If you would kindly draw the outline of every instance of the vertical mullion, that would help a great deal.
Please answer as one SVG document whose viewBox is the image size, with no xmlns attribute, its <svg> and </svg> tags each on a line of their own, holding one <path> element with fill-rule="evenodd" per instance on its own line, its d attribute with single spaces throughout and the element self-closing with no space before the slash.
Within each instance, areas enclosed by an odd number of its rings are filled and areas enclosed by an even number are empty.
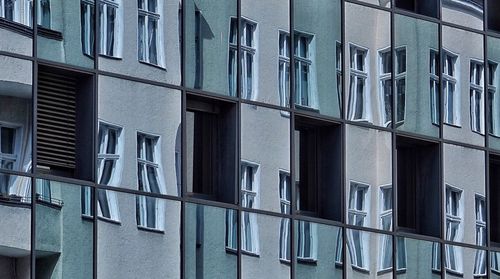
<svg viewBox="0 0 500 279">
<path fill-rule="evenodd" d="M 95 177 L 94 186 L 91 190 L 91 204 L 93 208 L 93 220 L 94 224 L 93 233 L 93 278 L 97 279 L 98 275 L 98 217 L 97 219 L 98 211 L 97 188 L 96 186 L 99 182 L 97 177 Z M 94 20 L 94 25 L 90 24 L 89 31 L 92 34 L 91 28 L 93 31 L 94 40 L 93 45 L 88 47 L 93 47 L 94 65 L 94 73 L 100 73 L 99 72 L 99 55 L 101 46 L 100 41 L 101 37 L 99 15 L 100 0 L 95 0 L 93 8 Z M 93 146 L 94 161 L 93 176 L 95 176 L 98 162 L 98 145 L 99 141 L 98 137 L 98 133 L 95 129 L 99 126 L 98 117 L 98 102 L 99 94 L 98 90 L 99 76 L 98 74 L 94 74 L 94 116 L 95 120 L 93 130 L 94 128 L 94 148 Z M 90 18 L 92 14 L 92 11 L 90 11 Z M 90 5 L 90 9 L 92 9 L 92 5 Z"/>
<path fill-rule="evenodd" d="M 390 14 L 390 55 L 392 63 L 391 64 L 391 113 L 391 148 L 392 180 L 392 202 L 393 206 L 392 215 L 392 225 L 393 232 L 396 231 L 397 210 L 397 180 L 396 137 L 396 128 L 397 100 L 395 86 L 395 66 L 397 58 L 395 54 L 395 21 L 394 6 L 392 3 Z M 391 234 L 392 238 L 392 275 L 393 279 L 397 279 L 397 240 L 395 234 Z"/>
<path fill-rule="evenodd" d="M 241 12 L 242 7 L 241 2 L 244 0 L 237 0 L 237 20 L 236 41 L 237 45 L 236 66 L 236 88 L 235 97 L 237 98 L 236 107 L 237 116 L 236 125 L 236 129 L 237 133 L 236 138 L 236 153 L 235 164 L 236 168 L 235 173 L 234 187 L 238 187 L 235 191 L 235 200 L 237 207 L 236 213 L 237 215 L 237 226 L 236 230 L 237 234 L 237 278 L 239 279 L 243 278 L 242 269 L 242 251 L 241 247 L 242 242 L 241 231 L 242 220 L 241 215 L 242 215 L 241 196 L 240 176 L 241 168 L 241 100 L 242 96 L 241 92 L 242 84 L 242 64 L 241 43 L 242 39 L 241 36 L 242 10 Z"/>
<path fill-rule="evenodd" d="M 345 60 L 346 58 L 346 42 L 345 38 L 346 24 L 345 1 L 340 1 L 341 15 L 341 50 L 340 61 L 339 61 L 342 74 L 341 79 L 341 103 L 339 104 L 340 112 L 340 118 L 345 120 L 347 118 L 345 114 L 346 110 L 345 107 L 347 94 L 345 85 L 347 80 Z M 347 223 L 346 216 L 346 139 L 345 141 L 346 133 L 346 124 L 344 121 L 341 125 L 341 182 L 340 184 L 341 188 L 341 217 L 340 221 L 344 224 Z M 341 227 L 341 234 L 342 238 L 341 245 L 342 278 L 347 278 L 347 239 L 346 226 Z"/>
<path fill-rule="evenodd" d="M 289 44 L 288 48 L 290 59 L 289 87 L 290 115 L 290 177 L 291 203 L 290 212 L 291 216 L 289 224 L 290 246 L 290 278 L 294 279 L 295 277 L 296 262 L 295 245 L 295 225 L 296 215 L 297 199 L 295 171 L 295 165 L 299 163 L 295 161 L 295 96 L 295 72 L 294 33 L 294 0 L 289 0 Z"/>
<path fill-rule="evenodd" d="M 32 53 L 34 60 L 32 64 L 32 116 L 33 120 L 32 133 L 32 173 L 36 173 L 37 161 L 37 102 L 38 74 L 37 37 L 38 28 L 36 15 L 38 10 L 37 5 L 33 5 L 32 13 L 33 30 Z M 35 269 L 36 261 L 36 208 L 35 203 L 36 195 L 35 178 L 30 178 L 32 187 L 31 188 L 31 237 L 30 266 L 30 277 L 34 279 L 36 275 L 36 267 Z"/>
<path fill-rule="evenodd" d="M 491 273 L 491 251 L 489 250 L 491 241 L 490 234 L 490 184 L 490 162 L 489 158 L 490 154 L 489 143 L 489 132 L 490 123 L 493 119 L 488 118 L 490 114 L 489 99 L 489 74 L 488 43 L 488 36 L 486 33 L 488 29 L 488 0 L 484 0 L 483 13 L 483 30 L 485 34 L 483 38 L 484 71 L 484 85 L 483 89 L 484 111 L 484 125 L 485 141 L 484 143 L 486 148 L 485 153 L 485 199 L 486 207 L 485 212 L 486 228 L 486 236 L 485 243 L 486 247 L 485 264 L 486 277 L 490 279 Z"/>
</svg>

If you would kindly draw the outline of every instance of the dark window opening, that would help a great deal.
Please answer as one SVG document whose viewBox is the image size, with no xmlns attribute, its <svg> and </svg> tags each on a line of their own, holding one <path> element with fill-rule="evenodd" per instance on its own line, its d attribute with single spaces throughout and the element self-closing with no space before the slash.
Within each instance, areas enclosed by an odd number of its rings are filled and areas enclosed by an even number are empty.
<svg viewBox="0 0 500 279">
<path fill-rule="evenodd" d="M 237 199 L 235 188 L 236 182 L 236 136 L 237 138 L 236 125 L 237 114 L 235 104 L 218 100 L 210 100 L 197 96 L 188 96 L 187 101 L 186 123 L 187 153 L 187 192 L 194 194 L 199 197 L 229 203 L 234 203 Z"/>
<path fill-rule="evenodd" d="M 439 164 L 439 144 L 415 139 L 398 136 L 396 141 L 397 167 L 397 173 L 398 229 L 414 233 L 437 237 L 440 237 L 440 218 L 441 214 L 440 199 Z"/>
<path fill-rule="evenodd" d="M 295 157 L 297 210 L 300 214 L 311 215 L 318 217 L 337 221 L 341 221 L 341 130 L 340 125 L 333 123 L 310 119 L 302 116 L 297 116 L 295 130 Z"/>
<path fill-rule="evenodd" d="M 86 180 L 93 180 L 93 165 L 94 119 L 94 100 L 93 79 L 91 75 L 40 65 L 38 70 L 37 131 L 37 140 L 36 144 L 37 150 L 37 171 Z"/>
<path fill-rule="evenodd" d="M 500 16 L 499 18 L 498 13 L 500 10 L 500 1 L 494 0 L 490 0 L 488 1 L 487 2 L 488 10 L 487 21 L 488 29 L 493 31 L 500 32 Z"/>
<path fill-rule="evenodd" d="M 495 246 L 500 247 L 500 198 L 500 155 L 490 155 L 489 170 L 489 185 L 490 207 L 490 216 L 491 224 L 490 222 L 491 234 L 491 243 Z"/>
<path fill-rule="evenodd" d="M 438 17 L 439 5 L 439 0 L 395 0 L 395 4 L 397 8 L 423 15 L 436 18 Z"/>
</svg>

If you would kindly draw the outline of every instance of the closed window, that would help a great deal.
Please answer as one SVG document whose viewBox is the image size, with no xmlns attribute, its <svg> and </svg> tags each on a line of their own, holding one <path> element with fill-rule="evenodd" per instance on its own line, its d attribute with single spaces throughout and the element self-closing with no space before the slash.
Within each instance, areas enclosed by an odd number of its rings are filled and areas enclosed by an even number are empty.
<svg viewBox="0 0 500 279">
<path fill-rule="evenodd" d="M 258 208 L 258 202 L 257 198 L 258 190 L 258 178 L 257 174 L 258 166 L 246 162 L 242 162 L 241 167 L 241 202 L 243 207 L 250 208 Z M 254 213 L 242 212 L 242 250 L 248 252 L 255 254 L 259 254 L 258 232 L 256 216 Z"/>
<path fill-rule="evenodd" d="M 336 71 L 337 87 L 337 91 L 338 101 L 339 105 L 342 104 L 343 97 L 342 94 L 343 94 L 342 87 L 342 58 L 343 60 L 342 51 L 342 46 L 341 44 L 338 40 L 336 43 Z"/>
<path fill-rule="evenodd" d="M 497 78 L 496 78 L 498 63 L 492 61 L 488 61 L 488 97 L 489 115 L 488 119 L 489 121 L 489 133 L 495 136 L 500 136 L 500 98 L 498 98 L 496 93 L 497 91 Z"/>
<path fill-rule="evenodd" d="M 1 6 L 0 15 L 1 17 L 11 21 L 17 21 L 19 20 L 18 13 L 19 8 L 17 2 L 20 0 L 0 0 L 0 8 Z"/>
<path fill-rule="evenodd" d="M 256 82 L 255 78 L 256 74 L 255 69 L 255 59 L 257 50 L 256 37 L 256 32 L 257 24 L 245 19 L 241 20 L 240 44 L 242 53 L 241 54 L 241 97 L 246 99 L 253 100 L 255 99 L 256 92 L 255 88 Z M 230 96 L 236 96 L 237 52 L 237 18 L 231 18 L 229 45 L 229 63 L 228 67 L 229 83 Z"/>
<path fill-rule="evenodd" d="M 368 211 L 367 213 L 368 208 L 366 196 L 370 185 L 350 181 L 350 188 L 348 206 L 348 224 L 352 225 L 361 226 L 365 226 L 365 219 L 367 219 Z M 351 260 L 351 264 L 356 267 L 363 269 L 368 269 L 368 249 L 369 245 L 366 233 L 358 230 L 351 230 L 347 230 L 349 235 L 348 242 L 348 247 L 350 251 Z"/>
<path fill-rule="evenodd" d="M 317 258 L 317 225 L 313 223 L 307 221 L 303 221 L 299 220 L 298 223 L 297 233 L 298 231 L 297 259 L 300 261 L 315 261 Z"/>
<path fill-rule="evenodd" d="M 370 103 L 367 85 L 368 79 L 368 73 L 367 56 L 368 50 L 351 44 L 350 47 L 350 77 L 349 94 L 348 120 L 356 120 L 372 122 L 371 114 Z"/>
<path fill-rule="evenodd" d="M 396 100 L 397 105 L 396 110 L 396 124 L 400 124 L 404 121 L 405 117 L 406 99 L 406 47 L 400 47 L 395 50 L 396 63 L 395 66 L 395 78 Z"/>
<path fill-rule="evenodd" d="M 120 28 L 121 23 L 120 8 L 121 3 L 117 0 L 101 0 L 99 6 L 100 35 L 100 39 L 99 46 L 100 46 L 99 53 L 103 55 L 115 57 L 120 57 L 121 55 L 120 51 L 121 45 Z"/>
<path fill-rule="evenodd" d="M 381 121 L 384 126 L 389 126 L 391 122 L 392 114 L 392 76 L 391 74 L 392 70 L 392 59 L 390 47 L 389 48 L 379 52 L 379 90 L 381 109 Z"/>
<path fill-rule="evenodd" d="M 159 156 L 160 152 L 159 148 L 159 137 L 142 133 L 137 133 L 137 151 L 138 173 L 138 187 L 140 191 L 166 195 L 165 186 L 160 176 L 161 170 L 159 161 Z M 163 222 L 164 216 L 164 201 L 159 199 L 147 196 L 137 196 L 137 220 L 138 226 L 143 227 L 160 230 L 163 230 L 164 226 Z"/>
<path fill-rule="evenodd" d="M 94 56 L 94 45 L 95 37 L 94 33 L 95 21 L 95 4 L 94 0 L 81 0 L 81 36 L 82 52 L 86 55 L 90 56 Z"/>
<path fill-rule="evenodd" d="M 37 3 L 37 24 L 41 26 L 46 28 L 50 28 L 51 26 L 51 14 L 50 16 L 51 11 L 50 4 L 50 0 L 38 0 Z"/>
<path fill-rule="evenodd" d="M 311 35 L 295 32 L 294 42 L 295 76 L 295 103 L 298 105 L 308 107 L 315 107 L 312 94 L 312 58 L 313 54 L 312 47 L 313 36 Z"/>
<path fill-rule="evenodd" d="M 161 13 L 161 0 L 138 0 L 138 60 L 160 66 L 163 66 L 163 57 L 160 52 L 163 48 L 163 41 L 161 27 L 162 20 Z"/>
<path fill-rule="evenodd" d="M 231 18 L 230 22 L 229 39 L 229 59 L 228 70 L 229 92 L 230 96 L 236 96 L 237 84 L 237 71 L 238 49 L 238 22 L 237 18 Z"/>
<path fill-rule="evenodd" d="M 463 197 L 462 199 L 463 191 L 448 185 L 446 187 L 446 240 L 451 241 L 461 241 L 463 233 Z M 451 245 L 445 245 L 446 268 L 452 271 L 462 273 L 462 250 L 460 247 Z"/>
<path fill-rule="evenodd" d="M 119 222 L 120 218 L 118 202 L 116 192 L 111 191 L 102 189 L 96 189 L 98 205 L 98 216 L 101 218 L 117 222 Z M 87 195 L 86 200 L 91 198 L 90 192 L 86 192 Z"/>
<path fill-rule="evenodd" d="M 290 174 L 287 172 L 280 172 L 279 177 L 280 203 L 280 212 L 283 214 L 290 214 L 291 204 L 291 199 Z M 280 225 L 280 260 L 290 261 L 290 219 L 286 218 L 282 218 Z"/>
<path fill-rule="evenodd" d="M 226 234 L 225 240 L 225 244 L 227 249 L 234 251 L 236 251 L 238 246 L 237 245 L 238 241 L 237 240 L 237 211 L 230 209 L 226 209 L 226 219 L 225 236 Z"/>
<path fill-rule="evenodd" d="M 20 151 L 17 145 L 20 141 L 20 129 L 14 126 L 6 125 L 0 123 L 0 168 L 12 170 L 15 169 L 16 163 L 18 160 L 19 153 Z"/>
<path fill-rule="evenodd" d="M 437 50 L 431 49 L 429 59 L 429 70 L 430 86 L 429 91 L 430 89 L 430 102 L 431 118 L 432 124 L 439 125 L 440 119 L 440 110 L 439 106 L 440 102 L 439 97 L 439 63 L 438 65 L 439 58 L 439 54 Z"/>
<path fill-rule="evenodd" d="M 447 51 L 443 51 L 443 69 L 442 84 L 444 96 L 444 123 L 454 125 L 460 125 L 460 95 L 459 97 L 460 92 L 457 87 L 457 69 L 456 65 L 458 56 L 451 53 Z"/>
<path fill-rule="evenodd" d="M 120 162 L 120 149 L 122 148 L 119 142 L 120 136 L 122 131 L 121 127 L 111 125 L 100 122 L 99 125 L 99 132 L 98 137 L 99 141 L 98 162 L 98 183 L 105 185 L 117 185 L 118 181 L 116 181 L 117 177 L 115 177 L 120 175 L 117 171 L 117 166 Z"/>
<path fill-rule="evenodd" d="M 475 195 L 475 206 L 476 228 L 476 245 L 481 246 L 487 245 L 486 244 L 486 204 L 485 197 L 480 195 Z M 486 251 L 482 250 L 476 250 L 474 269 L 474 276 L 486 276 Z"/>
<path fill-rule="evenodd" d="M 484 63 L 472 60 L 470 62 L 470 115 L 471 129 L 476 132 L 483 133 L 483 72 L 483 64 Z"/>
<path fill-rule="evenodd" d="M 391 231 L 393 226 L 392 217 L 392 186 L 385 186 L 380 188 L 380 227 L 382 230 Z M 392 268 L 392 236 L 388 235 L 380 235 L 380 247 L 382 248 L 380 251 L 380 270 L 386 270 Z"/>
<path fill-rule="evenodd" d="M 280 105 L 285 107 L 289 107 L 290 89 L 290 82 L 289 84 L 290 76 L 290 39 L 288 34 L 280 31 L 279 38 L 279 61 L 278 65 L 279 85 Z"/>
<path fill-rule="evenodd" d="M 0 18 L 3 18 L 9 21 L 16 22 L 28 26 L 32 26 L 33 0 L 0 0 Z M 40 1 L 44 1 L 48 3 L 48 0 L 37 0 Z"/>
<path fill-rule="evenodd" d="M 500 274 L 500 252 L 491 251 L 491 271 L 496 274 Z"/>
</svg>

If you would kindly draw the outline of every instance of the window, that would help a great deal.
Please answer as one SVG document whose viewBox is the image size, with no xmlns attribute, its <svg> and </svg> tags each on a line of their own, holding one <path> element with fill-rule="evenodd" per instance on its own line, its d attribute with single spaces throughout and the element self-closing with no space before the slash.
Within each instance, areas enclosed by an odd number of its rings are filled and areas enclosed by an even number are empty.
<svg viewBox="0 0 500 279">
<path fill-rule="evenodd" d="M 492 273 L 499 274 L 500 274 L 500 252 L 491 251 L 491 269 Z"/>
<path fill-rule="evenodd" d="M 238 246 L 237 245 L 238 241 L 237 236 L 237 212 L 234 210 L 230 209 L 226 209 L 226 236 L 225 240 L 226 244 L 226 249 L 233 250 L 231 251 L 236 251 Z"/>
<path fill-rule="evenodd" d="M 431 267 L 434 272 L 441 272 L 441 255 L 440 244 L 435 242 L 433 242 L 432 246 L 432 250 Z"/>
<path fill-rule="evenodd" d="M 141 133 L 137 133 L 137 150 L 138 172 L 138 187 L 140 191 L 161 194 L 166 194 L 165 187 L 160 175 L 161 173 L 161 168 L 159 162 L 159 137 Z M 138 226 L 160 230 L 163 230 L 164 206 L 164 201 L 159 199 L 147 196 L 136 196 L 137 204 L 137 222 Z"/>
<path fill-rule="evenodd" d="M 480 195 L 475 195 L 475 205 L 476 227 L 476 245 L 482 246 L 486 246 L 486 202 L 485 197 Z M 486 276 L 486 251 L 482 250 L 476 250 L 474 270 L 474 276 Z"/>
<path fill-rule="evenodd" d="M 372 122 L 371 114 L 370 101 L 368 91 L 368 73 L 367 56 L 368 50 L 351 44 L 350 47 L 350 68 L 349 107 L 348 120 L 358 120 Z"/>
<path fill-rule="evenodd" d="M 400 9 L 408 10 L 408 11 L 428 16 L 438 18 L 439 2 L 438 0 L 396 0 L 395 2 L 395 6 Z"/>
<path fill-rule="evenodd" d="M 92 188 L 90 187 L 81 187 L 81 197 L 82 215 L 88 217 L 93 217 L 94 208 L 93 207 Z"/>
<path fill-rule="evenodd" d="M 391 79 L 392 65 L 392 59 L 390 47 L 389 48 L 379 52 L 379 84 L 379 91 L 381 108 L 381 112 L 382 124 L 386 127 L 390 125 L 392 117 L 392 83 Z"/>
<path fill-rule="evenodd" d="M 297 227 L 298 235 L 297 258 L 300 261 L 316 261 L 317 257 L 317 225 L 313 223 L 306 221 L 299 220 L 298 223 L 298 229 Z"/>
<path fill-rule="evenodd" d="M 257 174 L 258 166 L 245 162 L 241 162 L 241 202 L 243 207 L 250 208 L 258 208 L 258 202 L 257 198 L 258 188 L 258 181 Z M 242 212 L 242 250 L 248 252 L 255 254 L 259 254 L 258 230 L 256 216 L 254 213 Z"/>
<path fill-rule="evenodd" d="M 122 128 L 100 122 L 99 125 L 99 132 L 98 137 L 99 141 L 98 164 L 98 183 L 104 185 L 118 185 L 117 176 L 121 175 L 115 171 L 117 170 L 121 152 L 121 145 L 119 142 Z"/>
<path fill-rule="evenodd" d="M 455 188 L 449 185 L 446 185 L 446 240 L 451 241 L 460 241 L 462 236 L 463 203 L 462 194 L 463 194 L 462 190 Z M 451 245 L 446 245 L 445 253 L 446 259 L 446 268 L 452 271 L 462 273 L 462 249 L 459 247 Z"/>
<path fill-rule="evenodd" d="M 255 58 L 257 50 L 256 32 L 257 24 L 245 19 L 241 19 L 241 26 L 240 40 L 241 50 L 241 73 L 242 77 L 241 82 L 241 97 L 250 100 L 255 100 L 256 95 L 255 84 L 256 86 L 255 73 L 256 64 Z M 231 96 L 236 96 L 236 86 L 237 36 L 237 18 L 231 18 L 229 45 L 229 87 Z"/>
<path fill-rule="evenodd" d="M 280 203 L 281 214 L 290 214 L 291 204 L 291 199 L 290 174 L 287 172 L 280 172 L 279 177 Z M 280 260 L 290 261 L 290 219 L 286 218 L 281 218 L 280 231 Z"/>
<path fill-rule="evenodd" d="M 430 78 L 430 98 L 431 120 L 433 125 L 439 125 L 440 119 L 440 110 L 439 103 L 440 105 L 439 94 L 439 63 L 438 65 L 439 58 L 439 54 L 437 50 L 430 49 L 430 54 L 429 68 Z"/>
<path fill-rule="evenodd" d="M 483 133 L 483 72 L 483 64 L 484 63 L 472 60 L 470 62 L 470 113 L 471 129 L 476 132 Z"/>
<path fill-rule="evenodd" d="M 20 128 L 13 126 L 2 124 L 0 122 L 0 168 L 12 170 L 15 169 L 16 163 L 18 159 L 18 153 L 20 152 L 19 148 L 16 143 L 20 143 Z"/>
<path fill-rule="evenodd" d="M 98 216 L 103 219 L 112 221 L 116 222 L 120 222 L 120 217 L 119 212 L 118 201 L 116 196 L 116 192 L 101 189 L 97 189 L 98 212 Z M 92 198 L 89 194 L 88 199 Z"/>
<path fill-rule="evenodd" d="M 279 69 L 279 83 L 280 105 L 288 108 L 289 105 L 290 91 L 290 82 L 289 84 L 290 76 L 290 39 L 288 34 L 280 31 L 279 38 L 279 61 L 278 65 Z"/>
<path fill-rule="evenodd" d="M 392 185 L 380 187 L 380 227 L 382 230 L 391 231 L 393 226 L 392 221 Z M 381 235 L 381 243 L 380 247 L 383 247 L 380 251 L 380 270 L 386 270 L 392 268 L 392 237 L 389 235 Z M 402 252 L 398 251 L 398 256 Z"/>
<path fill-rule="evenodd" d="M 94 55 L 94 45 L 95 37 L 94 33 L 95 23 L 95 7 L 94 0 L 81 0 L 81 36 L 82 52 L 86 55 L 93 57 Z"/>
<path fill-rule="evenodd" d="M 161 0 L 138 0 L 138 60 L 160 66 L 163 66 L 163 57 L 160 52 L 163 50 L 162 22 L 161 13 Z"/>
<path fill-rule="evenodd" d="M 496 72 L 498 65 L 498 63 L 492 61 L 488 61 L 488 95 L 489 117 L 488 116 L 489 124 L 489 133 L 495 136 L 500 136 L 500 98 L 497 98 L 497 89 L 496 82 L 497 84 Z"/>
<path fill-rule="evenodd" d="M 350 188 L 348 206 L 348 218 L 347 223 L 351 225 L 361 226 L 365 226 L 365 218 L 367 220 L 369 204 L 368 206 L 366 197 L 369 189 L 369 185 L 351 181 L 350 184 Z M 350 229 L 348 232 L 350 237 L 348 239 L 348 247 L 350 251 L 351 260 L 351 264 L 356 267 L 363 269 L 368 269 L 368 249 L 369 245 L 367 235 L 360 231 Z"/>
<path fill-rule="evenodd" d="M 41 26 L 46 28 L 50 28 L 51 26 L 51 17 L 50 13 L 51 9 L 50 8 L 50 0 L 38 0 L 37 3 L 37 24 Z"/>
<path fill-rule="evenodd" d="M 120 17 L 120 4 L 119 0 L 101 0 L 99 6 L 100 34 L 100 38 L 99 47 L 100 45 L 99 53 L 103 55 L 115 57 L 120 57 L 121 53 L 120 52 L 121 44 L 120 31 L 122 23 Z"/>
<path fill-rule="evenodd" d="M 343 254 L 343 241 L 342 228 L 339 228 L 337 235 L 337 239 L 335 251 L 335 263 L 336 267 L 340 267 L 343 265 L 342 256 L 343 258 L 342 252 Z"/>
<path fill-rule="evenodd" d="M 406 47 L 400 47 L 395 50 L 396 63 L 395 68 L 395 77 L 396 99 L 396 105 L 397 103 L 396 112 L 396 124 L 400 124 L 404 121 L 405 117 L 406 99 Z"/>
<path fill-rule="evenodd" d="M 298 105 L 308 107 L 315 107 L 313 98 L 312 79 L 312 53 L 313 55 L 312 44 L 313 36 L 297 32 L 295 32 L 294 42 L 295 76 L 295 103 Z"/>
<path fill-rule="evenodd" d="M 459 126 L 460 124 L 460 98 L 459 96 L 460 92 L 457 86 L 458 74 L 456 71 L 456 64 L 458 56 L 444 50 L 443 53 L 444 64 L 442 80 L 443 84 L 444 100 L 444 123 Z"/>
<path fill-rule="evenodd" d="M 16 0 L 0 0 L 0 8 L 1 6 L 0 15 L 1 17 L 11 21 L 18 21 L 18 8 L 19 10 L 18 4 Z"/>
</svg>

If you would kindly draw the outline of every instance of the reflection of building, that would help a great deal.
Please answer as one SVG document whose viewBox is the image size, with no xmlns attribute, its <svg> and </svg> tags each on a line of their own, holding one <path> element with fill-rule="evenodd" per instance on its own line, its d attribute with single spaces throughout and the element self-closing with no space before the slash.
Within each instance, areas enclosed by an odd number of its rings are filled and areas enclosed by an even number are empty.
<svg viewBox="0 0 500 279">
<path fill-rule="evenodd" d="M 431 278 L 500 278 L 500 137 L 500 100 L 497 96 L 500 55 L 500 23 L 494 12 L 500 7 L 497 1 L 463 0 L 277 0 L 273 1 L 255 0 L 0 0 L 0 240 L 0 278 Z"/>
</svg>

